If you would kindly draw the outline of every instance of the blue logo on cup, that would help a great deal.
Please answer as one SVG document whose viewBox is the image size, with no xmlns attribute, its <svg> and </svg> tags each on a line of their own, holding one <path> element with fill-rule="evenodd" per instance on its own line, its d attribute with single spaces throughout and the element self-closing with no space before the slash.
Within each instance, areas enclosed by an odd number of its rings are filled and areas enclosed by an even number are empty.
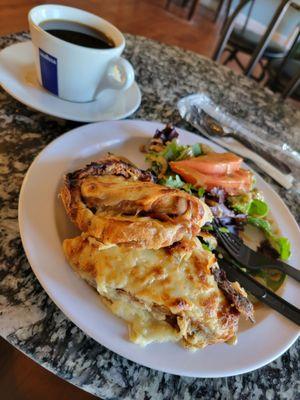
<svg viewBox="0 0 300 400">
<path fill-rule="evenodd" d="M 44 51 L 40 49 L 39 50 L 40 66 L 41 72 L 41 76 L 43 87 L 52 93 L 56 95 L 58 95 L 58 90 L 57 67 L 57 59 Z"/>
</svg>

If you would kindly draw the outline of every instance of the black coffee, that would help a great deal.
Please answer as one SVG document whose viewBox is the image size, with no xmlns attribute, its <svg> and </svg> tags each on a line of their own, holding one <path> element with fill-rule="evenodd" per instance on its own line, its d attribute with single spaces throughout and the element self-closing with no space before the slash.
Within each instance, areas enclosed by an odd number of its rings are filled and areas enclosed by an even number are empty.
<svg viewBox="0 0 300 400">
<path fill-rule="evenodd" d="M 70 43 L 85 47 L 97 49 L 109 49 L 115 47 L 113 40 L 107 36 L 102 32 L 91 27 L 80 23 L 64 20 L 48 20 L 41 23 L 40 27 L 47 32 L 60 39 Z"/>
</svg>

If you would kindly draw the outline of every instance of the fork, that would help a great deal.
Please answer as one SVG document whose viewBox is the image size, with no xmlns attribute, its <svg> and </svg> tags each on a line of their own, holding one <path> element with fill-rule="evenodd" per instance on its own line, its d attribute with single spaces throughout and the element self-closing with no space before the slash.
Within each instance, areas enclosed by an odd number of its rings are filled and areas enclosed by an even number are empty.
<svg viewBox="0 0 300 400">
<path fill-rule="evenodd" d="M 205 126 L 209 134 L 214 135 L 221 138 L 227 137 L 231 137 L 241 143 L 246 147 L 256 152 L 275 167 L 280 170 L 284 174 L 289 174 L 292 172 L 290 168 L 287 164 L 282 161 L 277 159 L 277 158 L 267 151 L 260 147 L 254 147 L 253 142 L 245 137 L 242 136 L 235 132 L 225 132 L 221 124 L 220 124 L 213 118 L 203 110 L 201 110 L 202 122 Z"/>
<path fill-rule="evenodd" d="M 256 270 L 263 268 L 267 269 L 269 268 L 276 269 L 294 278 L 295 280 L 300 281 L 300 271 L 293 267 L 281 261 L 277 260 L 273 260 L 266 256 L 251 249 L 243 243 L 242 239 L 235 235 L 228 232 L 223 232 L 219 229 L 224 226 L 219 222 L 215 218 L 212 224 L 214 228 L 217 237 L 222 245 L 229 254 L 238 262 L 244 266 L 249 269 Z"/>
</svg>

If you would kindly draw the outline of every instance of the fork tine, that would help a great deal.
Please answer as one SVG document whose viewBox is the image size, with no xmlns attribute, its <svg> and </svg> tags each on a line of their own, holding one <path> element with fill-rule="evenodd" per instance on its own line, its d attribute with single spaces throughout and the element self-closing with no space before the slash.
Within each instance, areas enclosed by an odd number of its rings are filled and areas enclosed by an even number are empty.
<svg viewBox="0 0 300 400">
<path fill-rule="evenodd" d="M 236 243 L 237 242 L 242 242 L 242 239 L 238 236 L 231 234 L 233 233 L 227 232 L 223 232 L 221 233 L 227 234 L 228 238 Z M 226 228 L 226 226 L 225 226 L 219 221 L 213 220 L 216 221 L 215 225 L 220 228 Z"/>
<path fill-rule="evenodd" d="M 226 234 L 220 231 L 219 228 L 220 227 L 222 227 L 218 224 L 215 224 L 213 223 L 217 237 L 219 238 L 223 245 L 228 246 L 231 248 L 231 242 L 227 239 Z"/>
<path fill-rule="evenodd" d="M 229 232 L 228 235 L 229 236 L 231 240 L 240 245 L 241 244 L 243 243 L 242 239 L 237 235 L 233 234 Z"/>
<path fill-rule="evenodd" d="M 220 236 L 219 236 L 222 242 L 228 250 L 232 251 L 230 252 L 238 253 L 238 249 L 233 242 L 229 239 L 227 234 L 225 233 L 219 233 Z"/>
<path fill-rule="evenodd" d="M 233 244 L 238 245 L 243 244 L 243 240 L 237 235 L 235 235 L 230 232 L 219 232 L 223 234 L 223 235 L 227 235 L 228 240 L 230 240 Z M 220 228 L 225 226 L 220 222 L 221 221 L 215 219 L 212 224 Z"/>
<path fill-rule="evenodd" d="M 222 225 L 219 220 L 220 219 L 214 218 L 212 224 L 218 227 L 221 227 Z"/>
<path fill-rule="evenodd" d="M 230 254 L 235 257 L 238 256 L 240 248 L 240 242 L 237 242 L 232 234 L 225 233 L 220 231 L 219 228 L 223 227 L 222 226 L 220 222 L 215 220 L 213 222 L 213 226 L 215 230 L 217 236 L 220 240 L 223 245 Z"/>
<path fill-rule="evenodd" d="M 224 233 L 224 236 L 226 236 L 226 238 L 233 248 L 237 251 L 239 250 L 240 246 L 241 243 L 237 240 L 236 241 L 236 237 L 230 233 Z"/>
</svg>

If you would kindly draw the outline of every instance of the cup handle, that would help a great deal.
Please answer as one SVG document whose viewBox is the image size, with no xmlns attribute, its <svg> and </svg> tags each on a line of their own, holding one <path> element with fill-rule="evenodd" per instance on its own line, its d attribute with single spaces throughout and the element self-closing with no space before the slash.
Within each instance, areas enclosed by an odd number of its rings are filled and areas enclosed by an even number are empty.
<svg viewBox="0 0 300 400">
<path fill-rule="evenodd" d="M 119 58 L 112 60 L 109 65 L 107 69 L 106 81 L 104 86 L 107 88 L 110 88 L 118 90 L 125 90 L 129 88 L 133 84 L 135 75 L 134 70 L 130 62 L 120 56 Z"/>
</svg>

